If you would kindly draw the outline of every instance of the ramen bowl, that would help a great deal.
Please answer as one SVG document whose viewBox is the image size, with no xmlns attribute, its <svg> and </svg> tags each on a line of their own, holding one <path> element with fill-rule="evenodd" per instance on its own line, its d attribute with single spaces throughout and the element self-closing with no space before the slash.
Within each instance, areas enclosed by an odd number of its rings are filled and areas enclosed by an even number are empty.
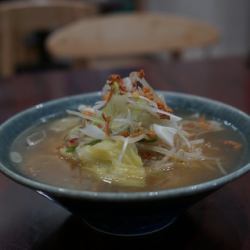
<svg viewBox="0 0 250 250">
<path fill-rule="evenodd" d="M 0 169 L 2 173 L 20 184 L 28 187 L 50 199 L 55 201 L 96 229 L 108 233 L 118 235 L 141 235 L 151 233 L 166 227 L 175 221 L 180 214 L 195 203 L 226 184 L 248 172 L 250 168 L 250 119 L 248 115 L 228 105 L 205 98 L 173 92 L 160 92 L 166 99 L 169 105 L 175 109 L 181 109 L 198 112 L 205 115 L 230 123 L 243 135 L 246 141 L 240 163 L 229 173 L 222 177 L 194 185 L 171 189 L 149 192 L 96 192 L 81 190 L 76 190 L 47 184 L 41 181 L 35 180 L 21 172 L 10 159 L 10 155 L 11 147 L 16 138 L 25 130 L 47 118 L 61 115 L 64 110 L 69 108 L 74 109 L 80 104 L 92 104 L 100 98 L 100 93 L 96 92 L 82 95 L 68 97 L 37 105 L 16 115 L 8 120 L 0 126 Z"/>
</svg>

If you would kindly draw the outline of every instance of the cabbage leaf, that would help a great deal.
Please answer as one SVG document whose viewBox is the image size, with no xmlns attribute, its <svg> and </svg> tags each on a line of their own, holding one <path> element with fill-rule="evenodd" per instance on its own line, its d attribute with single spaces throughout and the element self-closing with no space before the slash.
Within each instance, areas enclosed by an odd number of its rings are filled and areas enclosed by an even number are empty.
<svg viewBox="0 0 250 250">
<path fill-rule="evenodd" d="M 96 175 L 96 176 L 104 181 L 124 186 L 143 187 L 145 184 L 145 170 L 141 159 L 134 144 L 129 144 L 126 149 L 121 161 L 118 160 L 120 154 L 122 150 L 123 142 L 121 141 L 104 140 L 92 146 L 90 145 L 86 145 L 77 147 L 76 151 L 79 158 L 84 168 L 87 169 Z"/>
</svg>

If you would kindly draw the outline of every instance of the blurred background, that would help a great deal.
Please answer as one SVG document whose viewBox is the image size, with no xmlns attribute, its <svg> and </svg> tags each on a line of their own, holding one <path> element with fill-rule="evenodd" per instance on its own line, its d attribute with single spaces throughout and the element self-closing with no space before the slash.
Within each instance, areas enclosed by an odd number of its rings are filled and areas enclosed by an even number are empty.
<svg viewBox="0 0 250 250">
<path fill-rule="evenodd" d="M 220 40 L 218 44 L 211 49 L 211 55 L 214 57 L 238 55 L 244 55 L 248 52 L 250 45 L 249 34 L 250 36 L 250 21 L 249 0 L 244 0 L 232 1 L 222 0 L 218 1 L 214 0 L 177 0 L 173 1 L 158 0 L 154 1 L 147 1 L 146 8 L 152 10 L 162 11 L 194 18 L 201 21 L 205 21 L 218 28 L 220 35 Z M 190 53 L 189 58 L 193 58 L 205 56 L 200 53 Z"/>
<path fill-rule="evenodd" d="M 35 105 L 57 98 L 83 93 L 100 90 L 108 76 L 115 73 L 125 77 L 133 70 L 144 69 L 148 81 L 155 89 L 181 92 L 211 98 L 236 107 L 250 114 L 250 0 L 127 0 L 17 0 L 0 0 L 0 123 L 21 111 Z M 0 174 L 0 222 L 0 249 L 54 249 L 86 249 L 93 249 L 93 243 L 100 248 L 107 244 L 110 249 L 116 249 L 118 245 L 134 245 L 134 240 L 117 240 L 96 235 L 60 207 L 25 188 L 16 184 Z M 145 241 L 145 237 L 139 238 L 138 243 L 147 249 L 165 245 L 178 249 L 203 249 L 250 250 L 249 220 L 250 216 L 249 173 L 245 178 L 232 183 L 199 203 L 180 219 L 169 234 L 163 233 Z"/>
<path fill-rule="evenodd" d="M 87 68 L 104 68 L 125 66 L 123 64 L 135 65 L 143 60 L 165 60 L 169 61 L 186 60 L 204 60 L 211 58 L 238 56 L 246 58 L 246 64 L 249 60 L 250 42 L 250 5 L 249 0 L 240 0 L 234 1 L 222 0 L 218 1 L 214 0 L 123 0 L 118 1 L 108 0 L 38 0 L 28 1 L 6 0 L 0 2 L 0 77 L 7 77 L 17 73 L 56 69 Z M 156 13 L 156 17 L 146 16 L 151 13 Z M 149 13 L 145 16 L 140 16 L 139 13 Z M 167 16 L 164 20 L 158 16 Z M 117 19 L 111 19 L 114 14 Z M 141 31 L 136 33 L 136 29 Z M 155 35 L 155 40 L 151 37 Z"/>
</svg>

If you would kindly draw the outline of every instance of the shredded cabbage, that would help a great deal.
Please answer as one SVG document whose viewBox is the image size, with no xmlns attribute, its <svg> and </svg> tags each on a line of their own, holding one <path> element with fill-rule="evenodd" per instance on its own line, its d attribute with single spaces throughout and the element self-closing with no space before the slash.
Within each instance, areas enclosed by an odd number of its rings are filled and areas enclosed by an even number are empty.
<svg viewBox="0 0 250 250">
<path fill-rule="evenodd" d="M 120 141 L 103 140 L 103 141 L 92 146 L 81 146 L 77 148 L 77 154 L 79 158 L 87 167 L 90 171 L 96 174 L 99 178 L 107 180 L 108 178 L 112 182 L 117 184 L 129 186 L 144 186 L 145 182 L 145 171 L 143 167 L 142 160 L 138 154 L 136 146 L 133 144 L 128 144 L 125 149 L 122 159 L 118 159 L 122 150 L 123 146 L 122 142 Z"/>
<path fill-rule="evenodd" d="M 221 125 L 215 121 L 209 121 L 201 117 L 199 121 L 189 120 L 184 120 L 180 117 L 174 114 L 172 109 L 167 105 L 165 99 L 154 91 L 145 79 L 143 70 L 138 72 L 133 72 L 127 77 L 122 79 L 119 75 L 111 75 L 107 81 L 103 88 L 102 95 L 103 100 L 98 100 L 93 106 L 79 105 L 78 111 L 72 110 L 66 110 L 71 117 L 69 121 L 67 117 L 60 122 L 53 125 L 54 130 L 62 130 L 61 126 L 65 123 L 65 129 L 69 130 L 59 151 L 61 156 L 67 159 L 77 161 L 84 168 L 91 172 L 102 181 L 124 186 L 143 187 L 146 183 L 146 166 L 150 165 L 156 171 L 169 169 L 174 167 L 176 162 L 180 163 L 184 166 L 190 166 L 190 162 L 202 161 L 202 165 L 206 167 L 210 167 L 212 161 L 224 175 L 226 173 L 220 161 L 216 158 L 209 157 L 204 154 L 203 147 L 205 140 L 199 136 L 205 133 L 221 130 Z M 72 128 L 72 116 L 76 117 L 79 122 Z M 26 138 L 30 141 L 31 138 Z"/>
</svg>

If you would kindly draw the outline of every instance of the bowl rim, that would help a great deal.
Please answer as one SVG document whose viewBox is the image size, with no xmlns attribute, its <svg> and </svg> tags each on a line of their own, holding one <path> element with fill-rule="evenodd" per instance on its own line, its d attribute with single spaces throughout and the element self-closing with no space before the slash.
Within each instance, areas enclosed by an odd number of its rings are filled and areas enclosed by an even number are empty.
<svg viewBox="0 0 250 250">
<path fill-rule="evenodd" d="M 150 199 L 151 200 L 159 200 L 169 198 L 177 198 L 183 196 L 188 196 L 211 191 L 218 188 L 250 171 L 250 162 L 231 173 L 221 177 L 204 182 L 192 185 L 177 188 L 154 191 L 130 192 L 97 192 L 65 188 L 48 184 L 23 176 L 4 166 L 0 158 L 0 171 L 2 173 L 16 182 L 30 188 L 34 189 L 39 192 L 43 192 L 51 194 L 51 195 L 85 199 L 85 200 L 98 201 L 142 201 Z M 92 92 L 68 96 L 37 104 L 16 114 L 4 122 L 0 126 L 0 131 L 5 129 L 11 123 L 17 120 L 24 115 L 54 104 L 62 103 L 83 97 L 97 97 L 101 95 L 101 92 L 97 91 L 98 92 Z M 219 105 L 224 108 L 228 109 L 250 121 L 250 116 L 238 109 L 230 105 L 208 98 L 179 92 L 165 91 L 157 91 L 158 93 L 172 97 L 191 99 L 196 99 L 197 101 L 209 103 L 215 105 Z"/>
</svg>

